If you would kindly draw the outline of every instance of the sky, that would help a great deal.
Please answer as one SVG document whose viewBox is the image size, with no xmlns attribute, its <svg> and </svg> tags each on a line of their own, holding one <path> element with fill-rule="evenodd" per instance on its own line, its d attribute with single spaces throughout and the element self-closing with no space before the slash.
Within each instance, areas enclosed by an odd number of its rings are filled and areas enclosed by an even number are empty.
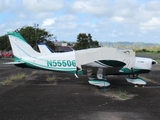
<svg viewBox="0 0 160 120">
<path fill-rule="evenodd" d="M 43 29 L 56 36 L 57 40 L 61 41 L 76 42 L 78 33 L 84 33 L 88 34 L 89 32 L 92 36 L 92 39 L 101 42 L 135 42 L 156 43 L 160 43 L 160 0 L 0 0 L 0 36 L 7 34 L 8 31 L 13 31 L 20 28 L 27 26 L 34 26 L 34 24 L 39 24 L 38 28 Z"/>
</svg>

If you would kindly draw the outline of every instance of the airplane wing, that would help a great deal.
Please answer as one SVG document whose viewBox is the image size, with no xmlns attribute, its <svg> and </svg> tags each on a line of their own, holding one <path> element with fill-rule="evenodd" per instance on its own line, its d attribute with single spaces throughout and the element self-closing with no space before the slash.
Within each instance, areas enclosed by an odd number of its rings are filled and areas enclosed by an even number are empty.
<svg viewBox="0 0 160 120">
<path fill-rule="evenodd" d="M 105 68 L 107 66 L 114 67 L 125 66 L 125 67 L 130 69 L 131 68 L 135 65 L 135 57 L 132 57 L 125 54 L 123 52 L 116 49 L 115 48 L 101 47 L 102 48 L 91 49 L 75 51 L 75 53 L 76 65 L 80 68 L 83 66 L 81 65 L 85 65 L 89 66 L 94 64 L 95 66 L 98 65 L 97 67 L 101 67 Z"/>
<path fill-rule="evenodd" d="M 85 74 L 90 75 L 88 74 L 96 75 L 99 69 L 103 69 L 103 73 L 101 74 L 112 75 L 117 74 L 121 72 L 124 72 L 120 69 L 126 65 L 124 62 L 116 60 L 97 60 L 99 61 L 90 62 L 92 63 L 85 64 L 81 66 L 82 68 L 83 74 Z"/>
<path fill-rule="evenodd" d="M 97 73 L 99 69 L 103 69 L 103 73 L 100 74 L 111 75 L 115 75 L 123 72 L 121 68 L 126 67 L 124 68 L 131 69 L 135 64 L 135 57 L 131 57 L 123 53 L 123 52 L 116 49 L 115 48 L 101 47 L 102 48 L 91 49 L 76 51 L 75 52 L 76 63 L 77 67 L 83 71 L 83 74 L 88 74 L 88 71 L 92 71 L 92 74 L 97 74 Z"/>
</svg>

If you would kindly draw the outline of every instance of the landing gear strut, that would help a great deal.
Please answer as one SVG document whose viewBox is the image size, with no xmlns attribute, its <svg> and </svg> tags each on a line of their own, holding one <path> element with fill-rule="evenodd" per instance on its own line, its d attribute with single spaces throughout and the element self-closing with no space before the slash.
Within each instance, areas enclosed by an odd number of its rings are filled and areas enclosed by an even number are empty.
<svg viewBox="0 0 160 120">
<path fill-rule="evenodd" d="M 110 85 L 110 84 L 104 76 L 103 73 L 103 68 L 98 68 L 97 73 L 97 75 L 95 76 L 91 75 L 89 78 L 89 83 L 96 86 L 101 87 L 106 87 Z M 90 72 L 91 72 L 91 71 L 90 70 Z"/>
<path fill-rule="evenodd" d="M 139 77 L 138 78 L 138 74 L 134 74 L 133 68 L 131 68 L 132 72 L 132 77 L 128 76 L 128 78 L 126 78 L 127 82 L 134 84 L 134 87 L 142 86 L 143 88 L 146 84 L 146 81 Z"/>
</svg>

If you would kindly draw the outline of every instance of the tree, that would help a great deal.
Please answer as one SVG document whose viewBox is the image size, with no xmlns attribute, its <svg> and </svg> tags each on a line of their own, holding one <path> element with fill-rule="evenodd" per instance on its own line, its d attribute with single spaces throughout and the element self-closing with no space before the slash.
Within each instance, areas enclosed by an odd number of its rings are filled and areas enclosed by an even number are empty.
<svg viewBox="0 0 160 120">
<path fill-rule="evenodd" d="M 26 26 L 28 27 L 21 28 L 19 32 L 22 34 L 22 35 L 32 47 L 36 50 L 37 50 L 37 44 L 39 43 L 43 43 L 47 44 L 50 48 L 54 50 L 55 48 L 55 47 L 54 43 L 50 41 L 50 40 L 53 35 L 54 34 L 50 34 L 46 31 L 45 30 L 45 29 L 34 28 L 30 26 Z"/>
<path fill-rule="evenodd" d="M 86 35 L 85 33 L 80 33 L 77 37 L 77 42 L 73 48 L 77 50 L 89 48 L 93 48 L 100 47 L 99 44 L 99 42 L 97 41 L 93 41 L 92 38 L 91 34 Z"/>
<path fill-rule="evenodd" d="M 11 48 L 8 37 L 7 35 L 2 35 L 4 36 L 0 36 L 0 50 L 8 50 L 6 51 L 11 50 Z"/>
<path fill-rule="evenodd" d="M 54 34 L 50 34 L 46 31 L 44 30 L 46 29 L 41 29 L 37 28 L 35 29 L 34 27 L 28 26 L 26 27 L 24 27 L 19 30 L 19 31 L 21 34 L 32 47 L 36 50 L 39 50 L 37 49 L 37 45 L 38 43 L 42 43 L 42 42 L 46 44 L 52 49 L 54 50 L 55 49 L 55 45 L 54 44 L 51 40 L 51 38 L 53 35 Z M 0 50 L 11 50 L 11 45 L 10 47 L 9 39 L 7 35 L 3 35 L 5 36 L 0 36 Z"/>
</svg>

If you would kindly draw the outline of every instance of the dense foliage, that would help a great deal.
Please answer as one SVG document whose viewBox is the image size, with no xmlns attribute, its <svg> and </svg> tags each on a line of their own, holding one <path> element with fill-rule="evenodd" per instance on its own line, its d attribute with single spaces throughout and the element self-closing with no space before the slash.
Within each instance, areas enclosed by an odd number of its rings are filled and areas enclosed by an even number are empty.
<svg viewBox="0 0 160 120">
<path fill-rule="evenodd" d="M 0 37 L 0 50 L 7 50 L 7 51 L 11 50 L 11 48 L 8 37 L 7 35 L 4 35 Z"/>
<path fill-rule="evenodd" d="M 99 44 L 99 42 L 97 41 L 93 41 L 92 38 L 91 34 L 86 35 L 85 33 L 80 33 L 77 37 L 77 41 L 74 46 L 74 49 L 77 50 L 89 48 L 93 48 L 100 47 Z"/>
<path fill-rule="evenodd" d="M 54 50 L 55 48 L 55 46 L 53 42 L 51 41 L 50 40 L 53 35 L 54 34 L 50 34 L 44 29 L 35 28 L 30 26 L 26 26 L 28 27 L 24 27 L 19 30 L 19 31 L 21 34 L 32 47 L 36 50 L 38 50 L 37 48 L 37 44 L 42 42 L 47 44 L 50 48 Z M 3 35 L 5 36 L 1 36 L 0 39 L 0 50 L 11 50 L 11 49 L 8 37 L 7 35 Z"/>
</svg>

